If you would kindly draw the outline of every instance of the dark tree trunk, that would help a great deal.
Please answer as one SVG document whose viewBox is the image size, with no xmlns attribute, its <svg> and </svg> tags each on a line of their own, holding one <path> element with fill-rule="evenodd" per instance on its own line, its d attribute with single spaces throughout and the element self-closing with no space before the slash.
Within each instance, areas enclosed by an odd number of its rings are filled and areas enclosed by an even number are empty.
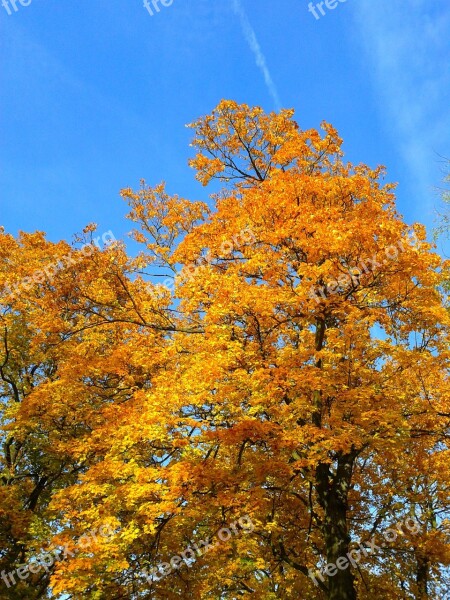
<svg viewBox="0 0 450 600">
<path fill-rule="evenodd" d="M 317 494 L 319 503 L 324 513 L 324 518 L 322 524 L 322 531 L 326 545 L 327 567 L 332 570 L 324 576 L 328 590 L 327 595 L 328 600 L 357 600 L 353 574 L 349 563 L 346 568 L 342 568 L 342 564 L 350 550 L 350 537 L 347 524 L 348 502 L 348 494 L 353 472 L 353 467 L 357 452 L 352 452 L 346 454 L 338 453 L 332 465 L 328 463 L 320 463 L 316 471 L 315 490 Z M 313 395 L 313 406 L 312 423 L 318 428 L 322 428 L 323 399 L 321 390 L 316 390 Z M 316 321 L 315 346 L 317 352 L 323 350 L 326 331 L 326 323 L 324 317 Z M 320 357 L 316 363 L 316 367 L 320 369 L 324 366 Z M 336 567 L 338 559 L 341 568 Z"/>
<path fill-rule="evenodd" d="M 420 553 L 418 551 L 416 554 L 417 566 L 416 575 L 416 579 L 418 591 L 417 600 L 427 600 L 429 597 L 428 589 L 429 571 L 429 562 L 427 558 Z"/>
<path fill-rule="evenodd" d="M 316 488 L 320 505 L 324 511 L 324 519 L 322 528 L 326 547 L 328 568 L 329 572 L 324 575 L 327 579 L 328 595 L 328 600 L 357 600 L 354 578 L 347 555 L 350 551 L 350 537 L 347 523 L 348 501 L 348 492 L 351 480 L 355 455 L 347 454 L 339 456 L 334 473 L 328 464 L 321 464 L 317 471 Z"/>
</svg>

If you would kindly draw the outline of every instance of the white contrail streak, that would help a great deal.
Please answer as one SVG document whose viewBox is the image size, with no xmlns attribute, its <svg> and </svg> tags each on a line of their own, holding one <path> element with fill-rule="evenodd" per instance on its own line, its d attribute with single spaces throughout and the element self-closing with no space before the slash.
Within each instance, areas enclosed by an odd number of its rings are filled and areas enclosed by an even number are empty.
<svg viewBox="0 0 450 600">
<path fill-rule="evenodd" d="M 280 99 L 276 86 L 272 78 L 263 53 L 260 46 L 255 33 L 241 4 L 240 0 L 233 0 L 233 8 L 235 12 L 239 17 L 241 26 L 246 40 L 255 57 L 256 63 L 263 75 L 265 83 L 274 102 L 276 109 L 280 110 L 282 105 Z"/>
</svg>

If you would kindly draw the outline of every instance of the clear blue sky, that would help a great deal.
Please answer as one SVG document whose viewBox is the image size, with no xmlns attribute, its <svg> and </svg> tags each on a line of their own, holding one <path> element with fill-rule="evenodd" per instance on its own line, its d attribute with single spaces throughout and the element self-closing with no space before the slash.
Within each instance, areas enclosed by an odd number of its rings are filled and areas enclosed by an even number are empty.
<svg viewBox="0 0 450 600">
<path fill-rule="evenodd" d="M 50 240 L 67 239 L 89 222 L 98 222 L 100 232 L 111 229 L 117 237 L 123 237 L 132 225 L 123 219 L 126 209 L 117 192 L 123 187 L 137 187 L 142 177 L 151 185 L 166 179 L 169 191 L 194 199 L 206 199 L 208 192 L 197 183 L 186 163 L 192 152 L 188 145 L 192 132 L 183 126 L 213 108 L 222 97 L 262 106 L 269 111 L 280 105 L 295 108 L 300 127 L 317 127 L 323 119 L 334 123 L 344 139 L 347 156 L 351 161 L 387 165 L 389 180 L 399 181 L 399 208 L 409 223 L 418 220 L 432 226 L 443 166 L 438 155 L 450 156 L 450 4 L 448 0 L 327 0 L 336 7 L 315 18 L 306 0 L 178 0 L 151 16 L 141 0 L 27 0 L 14 11 L 10 0 L 5 8 L 0 3 L 0 169 L 0 222 L 9 232 L 47 230 Z"/>
</svg>

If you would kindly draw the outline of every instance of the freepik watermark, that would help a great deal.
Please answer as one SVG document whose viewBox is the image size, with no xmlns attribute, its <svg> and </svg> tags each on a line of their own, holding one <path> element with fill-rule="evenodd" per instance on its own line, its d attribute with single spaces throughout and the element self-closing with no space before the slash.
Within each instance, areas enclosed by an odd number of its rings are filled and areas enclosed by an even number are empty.
<svg viewBox="0 0 450 600">
<path fill-rule="evenodd" d="M 309 2 L 308 9 L 318 21 L 322 16 L 325 16 L 327 14 L 323 7 L 325 5 L 328 10 L 334 10 L 339 4 L 348 1 L 346 0 L 325 0 L 314 4 L 313 2 Z"/>
<path fill-rule="evenodd" d="M 150 16 L 154 16 L 155 12 L 159 13 L 161 10 L 160 4 L 164 7 L 169 7 L 173 4 L 174 0 L 144 0 L 143 4 L 145 9 L 149 12 Z"/>
<path fill-rule="evenodd" d="M 0 302 L 7 302 L 19 297 L 21 291 L 27 291 L 37 284 L 53 279 L 57 272 L 66 267 L 74 265 L 85 257 L 91 256 L 94 252 L 96 247 L 101 251 L 101 246 L 99 242 L 100 235 L 92 240 L 89 244 L 84 244 L 80 249 L 63 256 L 58 262 L 51 263 L 44 268 L 36 270 L 31 274 L 13 285 L 6 284 L 0 294 Z M 101 238 L 104 245 L 117 241 L 111 229 L 102 235 Z"/>
<path fill-rule="evenodd" d="M 384 539 L 378 546 L 374 535 L 370 540 L 363 542 L 359 540 L 355 543 L 358 545 L 345 555 L 338 558 L 335 563 L 329 563 L 321 570 L 317 570 L 309 569 L 309 576 L 317 587 L 318 585 L 317 577 L 324 583 L 325 581 L 324 576 L 333 577 L 337 574 L 339 570 L 346 570 L 351 566 L 356 568 L 362 557 L 368 557 L 369 553 L 377 550 L 381 551 L 388 543 L 392 543 L 396 541 L 399 535 L 405 538 L 405 533 L 402 527 L 403 525 L 409 534 L 415 535 L 421 531 L 421 526 L 416 518 L 410 517 L 401 522 L 397 523 L 396 528 L 389 528 L 382 534 Z"/>
<path fill-rule="evenodd" d="M 67 545 L 47 551 L 42 550 L 40 554 L 30 560 L 28 564 L 20 565 L 16 570 L 7 573 L 3 570 L 0 574 L 0 577 L 8 588 L 17 584 L 19 580 L 26 580 L 32 574 L 37 574 L 42 570 L 46 571 L 48 575 L 55 563 L 65 560 L 68 556 L 73 557 L 79 552 L 88 549 L 91 545 L 97 541 L 98 537 L 109 538 L 114 535 L 115 531 L 110 525 L 103 525 L 98 528 L 90 530 L 87 534 L 83 534 L 77 541 L 77 547 L 70 551 Z"/>
<path fill-rule="evenodd" d="M 172 293 L 175 288 L 179 283 L 188 281 L 200 273 L 200 271 L 212 263 L 215 258 L 210 250 L 205 256 L 201 258 L 201 264 L 192 263 L 183 267 L 181 271 L 173 277 L 167 277 L 160 285 L 148 284 L 147 288 L 152 296 L 157 297 L 158 288 L 168 290 Z M 231 255 L 235 248 L 248 243 L 253 243 L 257 240 L 254 234 L 249 228 L 245 228 L 235 235 L 231 240 L 227 240 L 222 243 L 219 250 L 219 257 L 225 259 Z"/>
<path fill-rule="evenodd" d="M 390 261 L 395 261 L 398 257 L 400 252 L 405 252 L 405 242 L 414 248 L 420 241 L 415 233 L 408 241 L 401 240 L 395 245 L 385 248 L 385 258 L 379 258 L 376 252 L 372 258 L 368 258 L 359 262 L 357 267 L 350 268 L 336 279 L 328 282 L 322 286 L 311 286 L 310 291 L 309 298 L 314 299 L 316 303 L 320 303 L 321 299 L 324 300 L 331 295 L 333 295 L 350 290 L 352 287 L 359 285 L 361 277 L 370 273 L 374 273 L 377 269 L 381 268 Z"/>
<path fill-rule="evenodd" d="M 241 533 L 247 534 L 253 532 L 255 527 L 250 517 L 246 515 L 231 523 L 228 527 L 221 528 L 217 533 L 218 540 L 214 542 L 209 538 L 197 542 L 193 542 L 182 552 L 178 555 L 173 556 L 170 561 L 161 563 L 149 571 L 146 568 L 142 573 L 149 583 L 159 581 L 173 572 L 179 569 L 185 564 L 190 569 L 198 558 L 221 544 L 229 541 L 233 535 L 237 536 Z M 157 576 L 158 572 L 160 576 Z"/>
<path fill-rule="evenodd" d="M 4 8 L 9 16 L 12 15 L 12 11 L 10 5 L 11 5 L 14 11 L 14 12 L 18 12 L 19 9 L 17 5 L 18 3 L 22 6 L 25 7 L 30 6 L 32 0 L 2 0 L 1 3 Z"/>
</svg>

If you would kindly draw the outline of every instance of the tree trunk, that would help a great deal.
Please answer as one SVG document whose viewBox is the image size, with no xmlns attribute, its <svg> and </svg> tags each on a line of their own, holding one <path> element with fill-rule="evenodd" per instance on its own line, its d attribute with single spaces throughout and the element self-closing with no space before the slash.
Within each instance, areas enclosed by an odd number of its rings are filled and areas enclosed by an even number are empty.
<svg viewBox="0 0 450 600">
<path fill-rule="evenodd" d="M 416 552 L 417 567 L 416 574 L 416 579 L 418 591 L 417 600 L 427 600 L 429 597 L 428 589 L 429 569 L 429 563 L 426 557 L 421 554 L 420 552 Z"/>
<path fill-rule="evenodd" d="M 324 519 L 322 529 L 326 546 L 327 560 L 327 572 L 326 572 L 328 592 L 327 596 L 328 600 L 357 600 L 353 573 L 347 556 L 350 551 L 350 537 L 347 524 L 348 500 L 348 491 L 350 485 L 355 455 L 347 454 L 338 458 L 335 472 L 332 471 L 329 464 L 321 464 L 317 470 L 316 479 L 316 488 L 320 505 L 324 511 Z M 341 559 L 338 566 L 336 562 Z"/>
<path fill-rule="evenodd" d="M 315 488 L 319 503 L 324 512 L 322 530 L 326 546 L 327 566 L 331 571 L 325 575 L 327 578 L 328 600 L 357 600 L 353 574 L 350 565 L 347 560 L 347 567 L 343 569 L 343 564 L 350 550 L 350 537 L 347 524 L 348 500 L 348 493 L 351 482 L 354 461 L 357 455 L 356 451 L 346 454 L 338 454 L 333 464 L 320 463 L 316 471 Z M 313 395 L 313 406 L 312 423 L 318 428 L 322 428 L 322 412 L 323 406 L 321 390 L 316 390 Z M 323 348 L 325 339 L 326 325 L 324 318 L 319 318 L 316 323 L 315 342 L 315 348 L 319 353 Z M 317 368 L 321 369 L 323 365 L 321 357 L 316 363 Z M 341 559 L 339 568 L 336 564 L 339 559 Z"/>
</svg>

